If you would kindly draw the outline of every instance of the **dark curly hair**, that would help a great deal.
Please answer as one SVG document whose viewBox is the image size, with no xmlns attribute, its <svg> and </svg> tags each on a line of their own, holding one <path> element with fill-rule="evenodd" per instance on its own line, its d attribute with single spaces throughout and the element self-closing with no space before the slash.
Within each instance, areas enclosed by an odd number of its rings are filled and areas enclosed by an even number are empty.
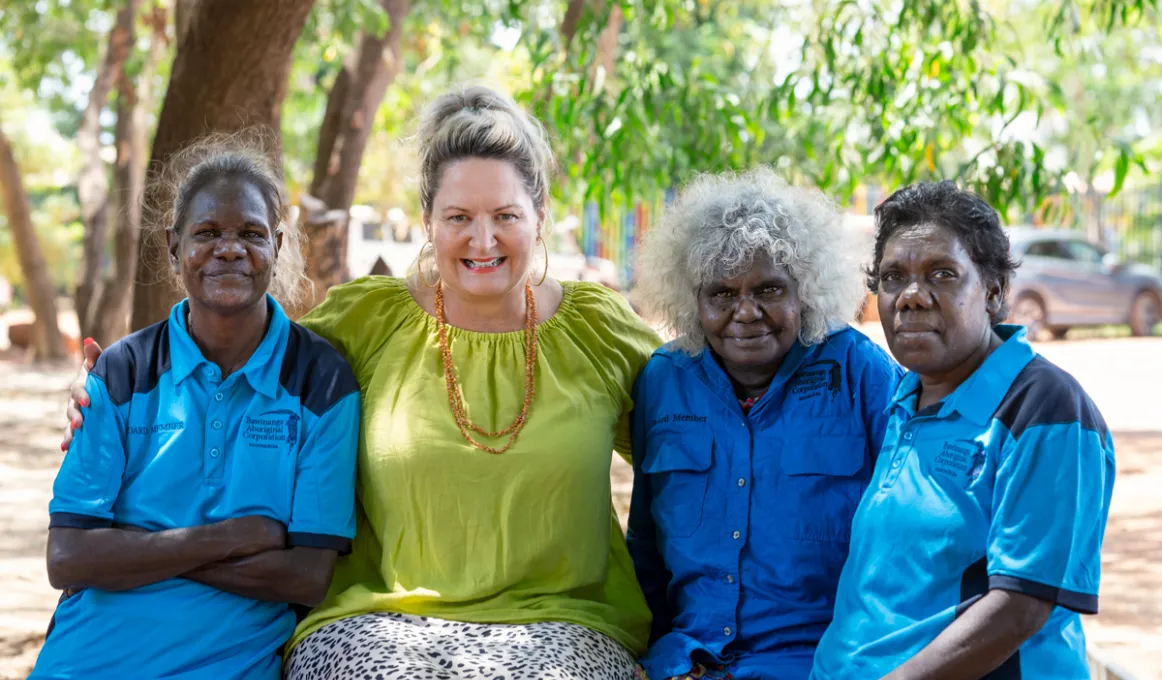
<svg viewBox="0 0 1162 680">
<path fill-rule="evenodd" d="M 1007 299 L 1011 280 L 1018 264 L 1011 256 L 1009 238 L 1001 224 L 998 213 L 982 198 L 973 192 L 962 190 L 951 180 L 939 182 L 922 182 L 897 190 L 875 209 L 876 232 L 873 263 L 866 269 L 868 288 L 874 293 L 878 293 L 879 271 L 886 244 L 899 231 L 920 225 L 933 224 L 949 229 L 962 242 L 984 281 L 996 281 L 1000 288 L 1000 306 L 990 314 L 992 322 L 999 323 L 1009 316 Z"/>
</svg>

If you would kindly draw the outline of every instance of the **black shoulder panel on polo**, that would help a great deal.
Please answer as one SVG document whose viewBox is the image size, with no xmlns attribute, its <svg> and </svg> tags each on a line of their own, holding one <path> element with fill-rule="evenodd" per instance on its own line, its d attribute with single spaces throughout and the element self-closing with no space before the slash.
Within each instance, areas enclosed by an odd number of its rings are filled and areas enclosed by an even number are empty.
<svg viewBox="0 0 1162 680">
<path fill-rule="evenodd" d="M 1017 377 L 993 416 L 1003 423 L 1015 439 L 1019 439 L 1023 432 L 1030 427 L 1058 424 L 1080 423 L 1083 428 L 1096 432 L 1104 438 L 1108 433 L 1108 428 L 1098 409 L 1074 377 L 1041 356 L 1036 356 Z"/>
<path fill-rule="evenodd" d="M 292 322 L 289 330 L 287 344 L 280 375 L 280 383 L 291 395 L 299 397 L 302 406 L 319 417 L 332 406 L 350 394 L 359 390 L 359 386 L 348 363 L 337 350 L 321 337 Z"/>
<path fill-rule="evenodd" d="M 147 393 L 155 389 L 161 376 L 170 369 L 170 352 L 167 319 L 129 335 L 104 350 L 94 365 L 92 374 L 104 381 L 112 402 L 118 406 L 127 403 L 135 393 Z"/>
</svg>

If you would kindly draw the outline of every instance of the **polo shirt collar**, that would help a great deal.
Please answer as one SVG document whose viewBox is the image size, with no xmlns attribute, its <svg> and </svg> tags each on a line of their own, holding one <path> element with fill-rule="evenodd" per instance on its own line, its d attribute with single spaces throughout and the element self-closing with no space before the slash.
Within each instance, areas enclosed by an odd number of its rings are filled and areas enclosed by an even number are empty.
<svg viewBox="0 0 1162 680">
<path fill-rule="evenodd" d="M 283 356 L 289 331 L 289 319 L 277 301 L 268 294 L 266 300 L 270 316 L 268 329 L 262 341 L 240 371 L 252 388 L 257 392 L 269 397 L 277 396 Z M 169 316 L 171 366 L 175 387 L 201 367 L 212 364 L 204 356 L 189 333 L 186 321 L 189 307 L 187 299 L 175 304 Z"/>
<path fill-rule="evenodd" d="M 1025 327 L 1000 323 L 993 328 L 1003 342 L 961 385 L 942 401 L 937 416 L 944 419 L 955 411 L 968 420 L 980 425 L 986 425 L 1011 387 L 1016 378 L 1035 357 L 1036 353 L 1027 340 Z M 921 386 L 919 376 L 910 370 L 901 380 L 887 409 L 889 413 L 896 408 L 902 408 L 912 414 L 915 409 L 915 397 Z"/>
</svg>

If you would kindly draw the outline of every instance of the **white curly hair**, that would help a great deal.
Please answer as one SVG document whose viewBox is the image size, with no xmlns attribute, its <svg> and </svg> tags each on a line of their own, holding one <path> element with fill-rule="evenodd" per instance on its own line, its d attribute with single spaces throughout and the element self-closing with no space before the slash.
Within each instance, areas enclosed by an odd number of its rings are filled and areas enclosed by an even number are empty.
<svg viewBox="0 0 1162 680">
<path fill-rule="evenodd" d="M 674 202 L 667 207 L 659 225 L 647 234 L 638 255 L 636 299 L 644 310 L 676 335 L 675 345 L 693 356 L 706 346 L 697 297 L 699 288 L 725 275 L 737 275 L 763 255 L 787 267 L 797 284 L 801 308 L 800 342 L 809 345 L 819 343 L 833 331 L 853 321 L 865 301 L 867 292 L 861 267 L 862 245 L 856 235 L 845 228 L 838 207 L 817 190 L 792 187 L 768 168 L 762 167 L 741 174 L 727 173 L 700 176 L 683 188 Z"/>
</svg>

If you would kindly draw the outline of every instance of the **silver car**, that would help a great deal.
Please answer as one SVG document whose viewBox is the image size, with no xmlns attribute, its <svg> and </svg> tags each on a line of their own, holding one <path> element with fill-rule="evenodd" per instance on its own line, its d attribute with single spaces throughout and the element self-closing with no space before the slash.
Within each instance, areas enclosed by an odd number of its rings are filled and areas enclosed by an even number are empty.
<svg viewBox="0 0 1162 680">
<path fill-rule="evenodd" d="M 1078 232 L 1044 230 L 1028 228 L 1013 228 L 1009 230 L 1012 254 L 1021 263 L 1013 280 L 1010 296 L 1012 322 L 1026 326 L 1032 338 L 1054 337 L 1062 338 L 1070 327 L 1128 323 L 1134 336 L 1149 336 L 1162 318 L 1162 277 L 1145 265 L 1123 262 L 1115 255 L 1088 241 Z"/>
</svg>

